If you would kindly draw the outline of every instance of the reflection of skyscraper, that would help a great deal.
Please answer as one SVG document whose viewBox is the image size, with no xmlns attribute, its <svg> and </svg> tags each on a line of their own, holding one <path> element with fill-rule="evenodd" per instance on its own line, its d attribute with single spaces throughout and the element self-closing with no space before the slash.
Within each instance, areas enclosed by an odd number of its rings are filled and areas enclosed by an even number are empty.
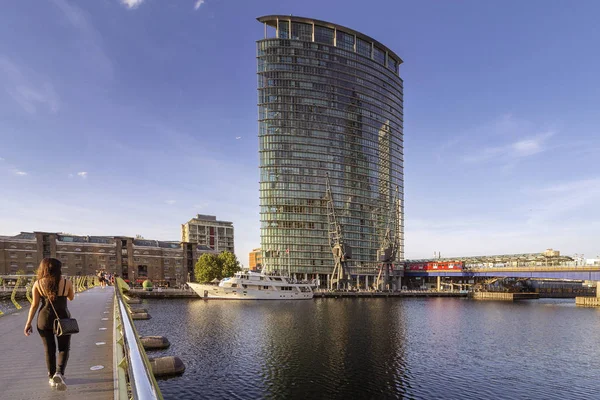
<svg viewBox="0 0 600 400">
<path fill-rule="evenodd" d="M 392 173 L 391 166 L 391 151 L 390 128 L 388 121 L 382 125 L 379 131 L 378 143 L 379 161 L 378 175 L 379 189 L 378 187 L 380 207 L 381 207 L 385 210 L 390 210 L 392 198 L 391 197 L 392 192 L 391 183 L 391 177 Z M 378 231 L 380 238 L 382 235 L 386 220 L 377 226 L 382 230 Z"/>
<path fill-rule="evenodd" d="M 261 396 L 267 398 L 337 399 L 344 398 L 365 398 L 370 399 L 401 398 L 411 381 L 407 366 L 406 345 L 407 341 L 405 307 L 402 302 L 390 302 L 383 299 L 354 302 L 350 307 L 347 303 L 330 301 L 296 304 L 286 303 L 264 306 L 269 307 L 267 323 L 258 323 L 252 333 L 257 338 L 250 346 L 258 346 L 261 369 L 256 375 L 263 381 L 251 386 L 260 388 L 261 384 L 268 388 L 268 395 Z M 302 329 L 280 329 L 289 326 L 298 327 Z"/>
<path fill-rule="evenodd" d="M 391 166 L 391 149 L 390 130 L 389 123 L 386 122 L 379 131 L 378 145 L 379 155 L 379 192 L 382 203 L 387 205 L 389 201 L 391 192 L 391 177 L 392 173 Z"/>
<path fill-rule="evenodd" d="M 402 60 L 384 45 L 354 30 L 326 22 L 293 16 L 266 16 L 258 19 L 265 25 L 265 38 L 258 41 L 258 63 L 261 241 L 265 268 L 311 274 L 329 274 L 334 264 L 328 242 L 325 191 L 325 175 L 329 173 L 335 203 L 346 241 L 352 249 L 353 259 L 356 263 L 374 263 L 380 238 L 380 226 L 388 214 L 393 188 L 400 187 L 400 204 L 403 191 L 403 84 L 398 71 Z M 397 256 L 403 258 L 402 245 Z"/>
</svg>

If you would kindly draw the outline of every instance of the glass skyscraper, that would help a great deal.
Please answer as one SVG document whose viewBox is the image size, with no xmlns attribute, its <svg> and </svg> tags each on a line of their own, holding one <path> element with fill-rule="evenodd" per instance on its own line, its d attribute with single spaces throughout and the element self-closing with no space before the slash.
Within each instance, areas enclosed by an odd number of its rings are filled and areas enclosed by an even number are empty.
<svg viewBox="0 0 600 400">
<path fill-rule="evenodd" d="M 264 39 L 257 41 L 259 126 L 261 246 L 264 268 L 313 277 L 331 273 L 334 264 L 328 236 L 326 178 L 329 174 L 337 217 L 343 231 L 344 240 L 353 250 L 350 264 L 356 273 L 367 273 L 376 269 L 377 252 L 386 226 L 398 232 L 398 261 L 404 258 L 403 235 L 403 82 L 399 75 L 400 57 L 379 42 L 357 31 L 331 23 L 302 17 L 273 15 L 257 18 L 264 26 Z"/>
</svg>

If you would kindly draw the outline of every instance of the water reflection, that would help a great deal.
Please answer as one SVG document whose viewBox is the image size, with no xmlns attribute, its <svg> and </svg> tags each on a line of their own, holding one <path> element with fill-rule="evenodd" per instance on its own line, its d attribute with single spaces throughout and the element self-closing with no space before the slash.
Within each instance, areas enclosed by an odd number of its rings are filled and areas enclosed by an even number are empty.
<svg viewBox="0 0 600 400">
<path fill-rule="evenodd" d="M 350 393 L 367 395 L 379 398 L 384 394 L 402 391 L 405 366 L 402 356 L 402 312 L 394 310 L 394 304 L 379 299 L 372 301 L 358 299 L 337 301 L 317 300 L 312 304 L 300 304 L 292 317 L 286 313 L 273 312 L 264 333 L 267 337 L 261 350 L 267 355 L 267 363 L 263 377 L 270 390 L 267 397 L 278 398 L 346 398 Z"/>
<path fill-rule="evenodd" d="M 184 376 L 160 383 L 166 398 L 286 398 L 347 398 L 350 393 L 376 398 L 404 393 L 406 384 L 406 364 L 404 360 L 404 313 L 401 302 L 389 302 L 384 299 L 285 301 L 281 302 L 191 301 L 150 302 L 152 320 L 135 322 L 142 334 L 166 335 L 173 344 L 164 354 L 180 355 L 188 367 Z"/>
<path fill-rule="evenodd" d="M 146 305 L 154 319 L 135 322 L 141 334 L 167 335 L 172 344 L 171 348 L 155 355 L 179 355 L 188 367 L 183 376 L 159 382 L 166 399 L 319 399 L 363 399 L 407 398 L 416 399 L 475 399 L 486 398 L 519 399 L 542 398 L 546 399 L 589 398 L 598 391 L 596 372 L 600 367 L 599 339 L 596 333 L 600 327 L 600 312 L 594 309 L 576 308 L 571 300 L 545 300 L 515 303 L 482 302 L 454 299 L 319 299 L 312 301 L 259 302 L 186 300 L 150 301 Z"/>
</svg>

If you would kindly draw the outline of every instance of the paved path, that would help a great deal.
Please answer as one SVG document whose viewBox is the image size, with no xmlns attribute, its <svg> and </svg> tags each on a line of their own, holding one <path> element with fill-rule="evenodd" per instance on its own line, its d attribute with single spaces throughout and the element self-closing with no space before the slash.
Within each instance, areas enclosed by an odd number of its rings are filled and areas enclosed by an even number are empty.
<svg viewBox="0 0 600 400">
<path fill-rule="evenodd" d="M 26 300 L 20 302 L 23 308 L 17 312 L 0 317 L 0 352 L 2 359 L 0 363 L 0 398 L 13 400 L 42 399 L 82 399 L 87 400 L 114 399 L 113 359 L 113 287 L 102 288 L 96 287 L 78 294 L 73 301 L 68 303 L 72 316 L 78 320 L 80 332 L 72 337 L 70 355 L 65 375 L 68 388 L 66 392 L 60 392 L 49 387 L 43 345 L 35 326 L 37 315 L 32 324 L 35 331 L 28 337 L 24 336 L 23 331 L 30 305 Z M 89 368 L 100 365 L 105 367 L 97 371 Z M 104 345 L 96 345 L 102 341 Z"/>
</svg>

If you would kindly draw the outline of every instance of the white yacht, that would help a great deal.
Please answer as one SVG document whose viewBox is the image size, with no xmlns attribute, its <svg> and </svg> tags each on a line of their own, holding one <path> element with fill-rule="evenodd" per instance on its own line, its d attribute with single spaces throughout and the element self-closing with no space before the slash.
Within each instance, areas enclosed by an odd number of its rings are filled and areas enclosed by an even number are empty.
<svg viewBox="0 0 600 400">
<path fill-rule="evenodd" d="M 284 276 L 267 274 L 249 271 L 235 273 L 234 277 L 230 278 L 225 278 L 216 285 L 211 285 L 188 282 L 188 284 L 200 297 L 210 299 L 267 300 L 290 300 L 313 299 L 313 284 L 305 282 L 297 282 L 290 278 Z"/>
</svg>

